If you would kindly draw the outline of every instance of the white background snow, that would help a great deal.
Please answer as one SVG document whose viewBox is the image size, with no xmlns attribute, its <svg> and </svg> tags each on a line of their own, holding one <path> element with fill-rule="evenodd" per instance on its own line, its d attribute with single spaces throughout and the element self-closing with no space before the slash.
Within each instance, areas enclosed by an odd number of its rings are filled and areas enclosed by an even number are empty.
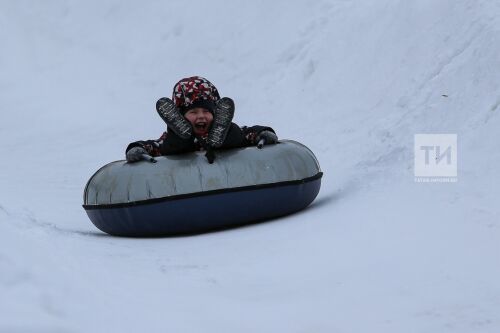
<svg viewBox="0 0 500 333">
<path fill-rule="evenodd" d="M 28 1 L 0 0 L 0 332 L 500 332 L 500 216 L 498 207 L 500 150 L 500 2 L 493 0 L 404 0 L 232 1 Z M 199 74 L 214 82 L 222 94 L 237 101 L 236 123 L 271 125 L 281 137 L 303 142 L 317 155 L 324 173 L 321 193 L 306 211 L 266 223 L 191 237 L 143 239 L 108 237 L 93 226 L 81 206 L 84 184 L 101 165 L 123 158 L 126 145 L 133 140 L 157 138 L 165 127 L 153 108 L 158 97 L 171 95 L 172 86 L 179 78 Z M 450 133 L 458 135 L 458 183 L 415 183 L 413 175 L 413 137 L 419 133 Z"/>
</svg>

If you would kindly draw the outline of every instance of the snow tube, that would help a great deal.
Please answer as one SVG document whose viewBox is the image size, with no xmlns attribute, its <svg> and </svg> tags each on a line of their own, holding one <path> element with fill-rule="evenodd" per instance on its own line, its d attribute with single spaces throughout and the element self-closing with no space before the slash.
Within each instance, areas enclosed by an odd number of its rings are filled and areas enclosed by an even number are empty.
<svg viewBox="0 0 500 333">
<path fill-rule="evenodd" d="M 176 155 L 157 157 L 157 163 L 144 162 L 130 163 L 119 161 L 109 163 L 97 171 L 90 179 L 85 187 L 83 207 L 90 219 L 97 228 L 111 235 L 139 237 L 146 236 L 162 236 L 198 233 L 227 228 L 265 220 L 289 214 L 305 208 L 313 201 L 319 192 L 322 174 L 317 160 L 312 152 L 301 143 L 285 139 L 278 144 L 265 146 L 261 149 L 250 147 L 216 151 L 217 157 L 213 164 L 208 163 L 203 153 L 198 152 Z"/>
</svg>

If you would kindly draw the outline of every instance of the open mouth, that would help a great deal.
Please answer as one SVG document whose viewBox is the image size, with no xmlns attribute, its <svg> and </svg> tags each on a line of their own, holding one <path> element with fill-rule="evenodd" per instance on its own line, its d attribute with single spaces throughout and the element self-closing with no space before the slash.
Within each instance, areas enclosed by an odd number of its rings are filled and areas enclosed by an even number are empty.
<svg viewBox="0 0 500 333">
<path fill-rule="evenodd" d="M 205 122 L 199 122 L 195 124 L 195 128 L 200 131 L 204 131 L 207 130 L 208 124 Z"/>
</svg>

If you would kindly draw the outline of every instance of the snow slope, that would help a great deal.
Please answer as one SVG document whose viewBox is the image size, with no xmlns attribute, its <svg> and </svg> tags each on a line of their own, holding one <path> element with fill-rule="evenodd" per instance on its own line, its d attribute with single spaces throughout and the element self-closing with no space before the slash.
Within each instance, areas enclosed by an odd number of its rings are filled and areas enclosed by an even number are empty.
<svg viewBox="0 0 500 333">
<path fill-rule="evenodd" d="M 500 328 L 500 223 L 497 201 L 500 130 L 500 2 L 493 0 L 392 0 L 252 1 L 169 2 L 25 0 L 0 2 L 0 168 L 0 332 L 9 332 L 316 332 L 498 332 Z M 210 78 L 224 95 L 233 97 L 237 103 L 236 122 L 242 125 L 269 124 L 281 137 L 301 141 L 315 151 L 324 172 L 322 192 L 308 210 L 272 222 L 194 237 L 137 239 L 107 237 L 92 225 L 81 207 L 83 186 L 95 170 L 109 161 L 122 159 L 126 145 L 133 140 L 158 137 L 165 128 L 153 109 L 157 98 L 170 95 L 172 85 L 181 77 L 198 74 Z M 459 145 L 458 183 L 431 184 L 413 182 L 413 135 L 419 133 L 457 133 Z"/>
</svg>

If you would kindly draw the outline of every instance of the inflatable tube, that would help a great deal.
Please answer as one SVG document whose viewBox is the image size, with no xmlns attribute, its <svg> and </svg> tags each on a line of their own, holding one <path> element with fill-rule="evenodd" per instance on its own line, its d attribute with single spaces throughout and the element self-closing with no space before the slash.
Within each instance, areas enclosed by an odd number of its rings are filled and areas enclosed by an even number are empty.
<svg viewBox="0 0 500 333">
<path fill-rule="evenodd" d="M 95 226 L 108 234 L 122 236 L 161 236 L 198 233 L 237 226 L 282 216 L 304 209 L 313 201 L 319 192 L 322 174 L 319 164 L 313 153 L 306 146 L 294 141 L 286 140 L 274 145 L 268 145 L 261 149 L 253 147 L 216 151 L 217 157 L 213 164 L 208 163 L 203 153 L 198 152 L 176 155 L 157 157 L 157 163 L 144 162 L 130 163 L 119 161 L 109 163 L 97 171 L 90 179 L 85 187 L 83 208 Z"/>
</svg>

